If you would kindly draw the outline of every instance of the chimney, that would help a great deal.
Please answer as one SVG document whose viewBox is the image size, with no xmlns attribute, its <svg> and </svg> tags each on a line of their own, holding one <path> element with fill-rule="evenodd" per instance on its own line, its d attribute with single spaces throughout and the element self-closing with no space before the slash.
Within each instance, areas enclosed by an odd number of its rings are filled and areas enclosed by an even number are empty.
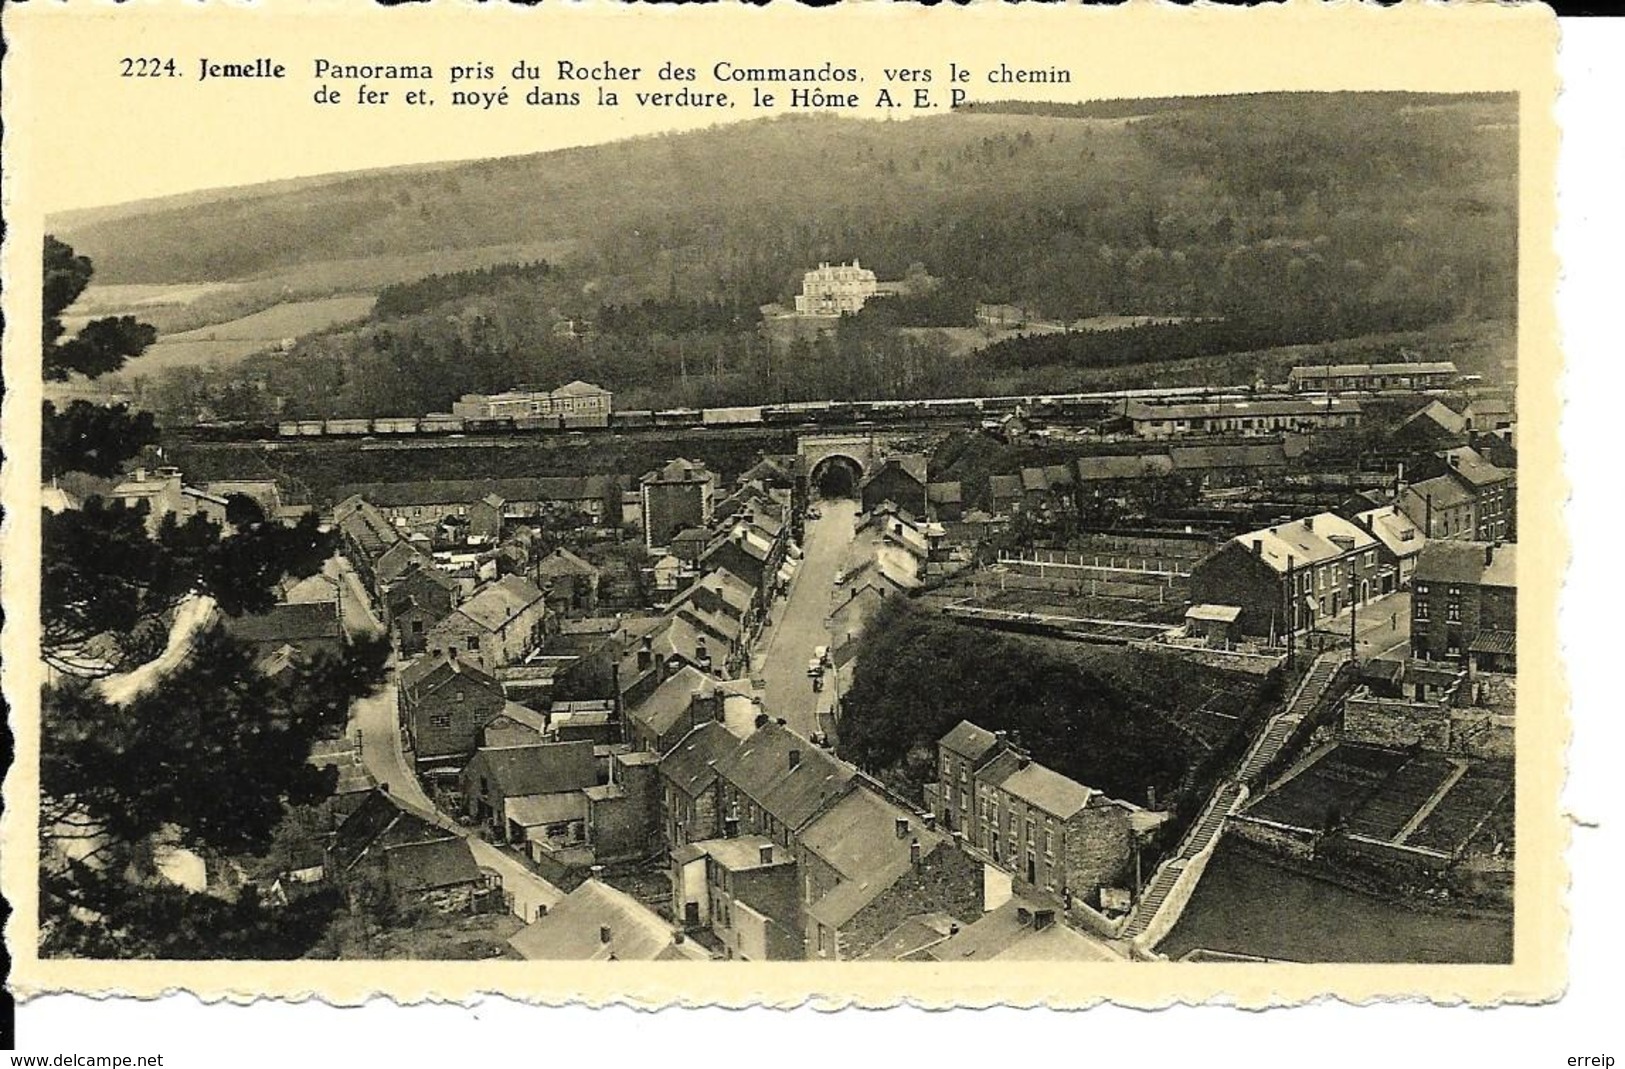
<svg viewBox="0 0 1625 1069">
<path fill-rule="evenodd" d="M 680 930 L 673 932 L 673 945 L 680 945 L 684 943 L 685 939 L 685 934 Z"/>
<path fill-rule="evenodd" d="M 754 727 L 759 730 L 768 726 L 771 721 L 770 717 L 764 712 L 759 712 L 754 719 Z"/>
<path fill-rule="evenodd" d="M 1023 770 L 1029 767 L 1032 762 L 1030 756 L 1023 754 L 1018 757 L 1018 770 Z"/>
<path fill-rule="evenodd" d="M 1263 553 L 1263 539 L 1254 539 L 1252 543 L 1253 552 L 1255 556 L 1262 557 Z"/>
<path fill-rule="evenodd" d="M 1055 921 L 1055 911 L 1052 909 L 1042 909 L 1034 912 L 1033 916 L 1033 927 L 1035 931 L 1041 931 L 1053 925 Z"/>
<path fill-rule="evenodd" d="M 1305 530 L 1313 530 L 1313 516 L 1307 516 L 1303 518 L 1302 523 Z"/>
<path fill-rule="evenodd" d="M 1157 793 L 1155 785 L 1147 786 L 1147 809 L 1155 811 L 1157 807 Z"/>
<path fill-rule="evenodd" d="M 937 821 L 935 813 L 924 813 L 921 817 L 923 825 L 926 830 L 935 830 Z"/>
<path fill-rule="evenodd" d="M 797 749 L 792 749 L 788 751 L 788 770 L 794 770 L 800 767 L 802 758 L 801 750 Z"/>
<path fill-rule="evenodd" d="M 604 872 L 604 866 L 600 864 L 590 865 L 590 877 L 595 880 L 600 880 Z"/>
<path fill-rule="evenodd" d="M 1453 452 L 1447 454 L 1447 459 L 1451 468 L 1460 468 L 1460 456 Z"/>
<path fill-rule="evenodd" d="M 699 636 L 696 642 L 695 657 L 698 667 L 703 671 L 709 671 L 711 667 L 711 659 L 704 636 Z"/>
<path fill-rule="evenodd" d="M 1492 565 L 1496 547 L 1496 544 L 1486 544 L 1484 548 L 1484 565 L 1486 568 Z"/>
<path fill-rule="evenodd" d="M 724 819 L 723 837 L 727 839 L 733 839 L 738 837 L 740 821 L 737 815 L 730 815 Z"/>
<path fill-rule="evenodd" d="M 612 929 L 610 925 L 605 924 L 600 926 L 599 931 L 599 936 L 601 944 L 609 944 L 612 939 Z"/>
<path fill-rule="evenodd" d="M 1033 919 L 1032 911 L 1024 907 L 1018 907 L 1016 911 L 1016 915 L 1019 925 L 1023 927 L 1029 926 Z"/>
<path fill-rule="evenodd" d="M 895 834 L 898 839 L 902 839 L 908 836 L 910 831 L 910 821 L 905 817 L 898 817 L 895 821 Z"/>
<path fill-rule="evenodd" d="M 759 857 L 760 864 L 767 865 L 772 863 L 774 851 L 772 844 L 760 846 Z"/>
<path fill-rule="evenodd" d="M 951 923 L 948 930 L 949 937 L 957 935 L 961 929 L 959 923 Z"/>
<path fill-rule="evenodd" d="M 776 719 L 777 725 L 783 727 L 787 726 L 787 718 L 780 717 Z"/>
<path fill-rule="evenodd" d="M 1004 730 L 998 730 L 993 732 L 994 738 L 997 746 L 1001 749 L 1008 743 L 1008 732 Z"/>
<path fill-rule="evenodd" d="M 653 656 L 652 637 L 646 635 L 642 638 L 637 657 L 639 671 L 646 671 L 653 667 Z"/>
<path fill-rule="evenodd" d="M 144 467 L 136 467 L 134 474 L 134 480 L 139 483 L 146 481 L 147 472 Z"/>
<path fill-rule="evenodd" d="M 910 844 L 910 862 L 911 866 L 917 869 L 921 866 L 923 858 L 923 848 L 918 838 L 914 838 Z"/>
</svg>

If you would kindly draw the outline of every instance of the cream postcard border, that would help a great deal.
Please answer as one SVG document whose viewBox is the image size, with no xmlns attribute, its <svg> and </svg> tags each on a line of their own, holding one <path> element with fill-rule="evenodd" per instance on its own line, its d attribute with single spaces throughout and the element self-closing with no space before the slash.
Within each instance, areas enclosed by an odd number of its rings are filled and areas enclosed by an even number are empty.
<svg viewBox="0 0 1625 1069">
<path fill-rule="evenodd" d="M 781 2 L 759 9 L 730 4 L 665 8 L 596 4 L 531 9 L 446 1 L 397 10 L 337 1 L 198 7 L 167 0 L 137 1 L 7 6 L 4 117 L 4 443 L 4 684 L 18 756 L 6 779 L 0 883 L 15 911 L 5 931 L 16 995 L 62 991 L 147 997 L 175 990 L 243 1002 L 263 995 L 354 1004 L 378 993 L 403 1001 L 460 1001 L 488 991 L 542 1003 L 736 1005 L 1084 1006 L 1106 1000 L 1143 1007 L 1211 1000 L 1252 1007 L 1293 1003 L 1328 994 L 1355 1001 L 1401 996 L 1478 1004 L 1553 999 L 1565 984 L 1567 825 L 1557 809 L 1569 728 L 1555 617 L 1567 550 L 1560 509 L 1567 494 L 1558 441 L 1560 360 L 1555 313 L 1557 20 L 1541 5 L 1409 4 L 1390 9 L 1299 1 L 1263 8 L 1182 8 L 1139 0 L 1116 8 L 979 4 L 931 9 L 866 3 L 815 11 Z M 1296 90 L 1514 91 L 1520 94 L 1519 190 L 1520 690 L 1517 767 L 1519 853 L 1512 965 L 943 964 L 442 962 L 101 962 L 37 958 L 39 292 L 43 218 L 47 211 L 276 178 L 426 161 L 492 157 L 679 128 L 641 115 L 540 117 L 522 112 L 491 119 L 443 110 L 410 119 L 319 112 L 293 84 L 272 91 L 232 86 L 207 95 L 190 79 L 140 99 L 112 73 L 117 57 L 156 49 L 181 57 L 278 55 L 295 64 L 323 54 L 356 62 L 385 55 L 446 64 L 491 56 L 612 59 L 633 63 L 742 57 L 761 64 L 828 59 L 867 67 L 997 63 L 1070 67 L 1072 85 L 1022 87 L 1022 98 L 1062 100 Z M 406 141 L 435 146 L 430 155 L 402 155 Z"/>
</svg>

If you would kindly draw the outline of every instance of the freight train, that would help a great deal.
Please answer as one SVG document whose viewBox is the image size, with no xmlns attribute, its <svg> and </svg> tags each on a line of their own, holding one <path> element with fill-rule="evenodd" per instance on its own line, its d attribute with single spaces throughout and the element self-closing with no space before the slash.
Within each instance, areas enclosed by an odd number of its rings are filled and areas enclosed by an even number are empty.
<svg viewBox="0 0 1625 1069">
<path fill-rule="evenodd" d="M 1209 401 L 1260 399 L 1277 395 L 1272 388 L 1265 392 L 1233 386 L 1153 388 L 1085 393 L 911 400 L 809 401 L 757 406 L 614 411 L 607 414 L 479 418 L 438 413 L 421 416 L 284 420 L 274 425 L 236 422 L 204 423 L 178 430 L 183 436 L 203 440 L 243 440 L 333 438 L 404 438 L 429 436 L 579 433 L 631 430 L 742 427 L 841 427 L 935 421 L 973 423 L 1021 412 L 1045 419 L 1097 419 L 1111 414 L 1124 400 Z"/>
</svg>

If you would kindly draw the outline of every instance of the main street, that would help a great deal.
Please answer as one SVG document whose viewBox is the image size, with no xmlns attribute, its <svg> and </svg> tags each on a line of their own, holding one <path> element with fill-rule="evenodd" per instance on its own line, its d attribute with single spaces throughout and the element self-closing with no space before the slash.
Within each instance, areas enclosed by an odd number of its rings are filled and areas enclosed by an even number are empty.
<svg viewBox="0 0 1625 1069">
<path fill-rule="evenodd" d="M 791 729 L 808 737 L 821 729 L 818 713 L 820 694 L 814 691 L 806 670 L 816 648 L 829 643 L 826 621 L 831 606 L 836 577 L 854 534 L 857 503 L 849 499 L 830 499 L 818 503 L 822 518 L 808 520 L 805 526 L 804 555 L 785 602 L 773 610 L 774 623 L 765 633 L 756 672 L 765 682 L 764 706 L 769 715 L 785 718 Z"/>
</svg>

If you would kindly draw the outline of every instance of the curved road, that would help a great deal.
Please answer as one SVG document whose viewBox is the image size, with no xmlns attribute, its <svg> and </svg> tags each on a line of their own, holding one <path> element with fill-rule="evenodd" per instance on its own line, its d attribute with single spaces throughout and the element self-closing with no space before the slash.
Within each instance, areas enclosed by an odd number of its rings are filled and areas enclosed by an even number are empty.
<svg viewBox="0 0 1625 1069">
<path fill-rule="evenodd" d="M 504 890 L 512 896 L 511 911 L 523 921 L 533 921 L 563 898 L 565 894 L 514 857 L 480 838 L 472 828 L 464 827 L 438 810 L 417 781 L 410 759 L 403 750 L 398 717 L 398 663 L 392 657 L 385 682 L 377 692 L 352 704 L 349 731 L 361 737 L 361 761 L 380 786 L 387 788 L 392 797 L 408 811 L 466 839 L 478 864 L 499 873 Z M 346 602 L 345 611 L 353 624 L 355 608 L 364 609 L 366 620 L 379 631 L 383 630 L 352 571 L 345 564 L 339 577 L 355 595 Z"/>
<path fill-rule="evenodd" d="M 827 621 L 835 588 L 835 577 L 854 538 L 858 503 L 849 499 L 829 499 L 818 503 L 822 518 L 805 522 L 804 555 L 785 602 L 773 610 L 774 625 L 766 630 L 756 672 L 765 682 L 764 706 L 771 716 L 786 718 L 790 728 L 805 737 L 831 726 L 820 723 L 819 706 L 828 707 L 829 691 L 814 692 L 806 670 L 816 648 L 829 644 Z"/>
</svg>

